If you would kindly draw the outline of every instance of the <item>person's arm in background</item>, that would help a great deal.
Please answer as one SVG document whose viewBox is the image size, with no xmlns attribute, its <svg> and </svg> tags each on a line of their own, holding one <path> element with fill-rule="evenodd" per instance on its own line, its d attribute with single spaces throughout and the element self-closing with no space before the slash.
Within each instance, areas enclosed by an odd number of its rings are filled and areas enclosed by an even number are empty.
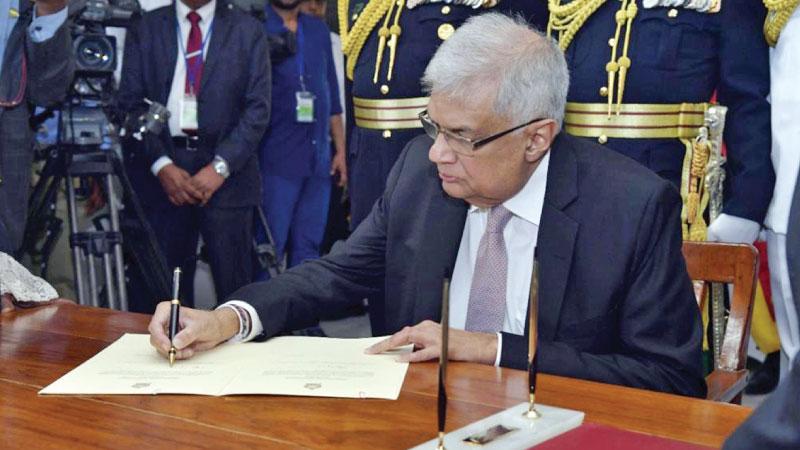
<svg viewBox="0 0 800 450">
<path fill-rule="evenodd" d="M 72 80 L 74 71 L 74 58 L 70 33 L 70 28 L 67 24 L 67 0 L 37 0 L 33 7 L 33 18 L 27 28 L 28 37 L 25 48 L 28 63 L 27 98 L 34 104 L 40 106 L 47 106 L 62 101 Z"/>
<path fill-rule="evenodd" d="M 335 150 L 335 153 L 332 160 L 330 175 L 339 177 L 337 183 L 339 187 L 343 187 L 347 185 L 346 142 L 343 115 L 343 107 L 341 100 L 338 75 L 333 53 L 333 47 L 330 38 L 330 33 L 326 33 L 327 41 L 327 53 L 326 57 L 327 63 L 327 76 L 331 108 L 330 129 L 330 133 Z"/>
<path fill-rule="evenodd" d="M 718 102 L 728 108 L 724 137 L 727 149 L 726 176 L 724 183 L 723 212 L 708 226 L 708 241 L 751 243 L 757 238 L 773 193 L 775 177 L 771 159 L 771 136 L 770 105 L 767 99 L 770 87 L 769 50 L 762 31 L 766 10 L 762 3 L 748 0 L 731 0 L 721 12 Z"/>
<path fill-rule="evenodd" d="M 337 183 L 339 187 L 343 187 L 347 185 L 346 149 L 343 115 L 340 113 L 330 117 L 330 131 L 335 150 L 331 165 L 331 175 L 336 177 L 338 173 L 338 179 Z"/>
</svg>

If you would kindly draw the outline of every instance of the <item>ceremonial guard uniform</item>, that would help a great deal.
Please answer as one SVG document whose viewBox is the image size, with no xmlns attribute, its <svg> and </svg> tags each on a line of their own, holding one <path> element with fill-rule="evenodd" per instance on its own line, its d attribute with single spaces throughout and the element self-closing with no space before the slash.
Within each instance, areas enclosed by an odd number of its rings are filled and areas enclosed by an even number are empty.
<svg viewBox="0 0 800 450">
<path fill-rule="evenodd" d="M 800 68 L 800 9 L 797 0 L 766 0 L 770 13 L 764 27 L 766 39 L 773 47 L 770 56 L 771 77 L 772 137 L 772 158 L 777 176 L 773 198 L 766 219 L 768 253 L 773 303 L 782 349 L 781 375 L 786 375 L 790 358 L 795 357 L 800 348 L 800 327 L 798 316 L 800 309 L 800 193 L 796 193 L 800 186 L 797 182 L 800 165 L 800 92 L 797 85 Z"/>
<path fill-rule="evenodd" d="M 338 6 L 339 24 L 345 63 L 348 117 L 355 118 L 348 121 L 348 171 L 351 206 L 351 228 L 355 228 L 369 213 L 373 204 L 383 192 L 386 178 L 397 157 L 411 139 L 424 133 L 417 115 L 427 107 L 428 100 L 422 92 L 420 81 L 427 65 L 440 44 L 445 40 L 468 18 L 485 11 L 520 12 L 529 18 L 536 9 L 544 16 L 545 6 L 544 2 L 521 0 L 477 0 L 339 0 Z"/>
<path fill-rule="evenodd" d="M 727 152 L 724 176 L 724 205 L 717 229 L 709 227 L 709 239 L 751 243 L 756 238 L 772 194 L 774 174 L 769 157 L 770 125 L 768 51 L 761 32 L 766 10 L 759 0 L 575 0 L 561 5 L 558 0 L 549 0 L 548 31 L 566 51 L 571 77 L 564 127 L 568 133 L 593 139 L 640 162 L 679 187 L 685 203 L 683 214 L 684 238 L 705 239 L 707 234 L 702 212 L 710 197 L 703 180 L 709 159 L 707 146 L 697 138 L 715 91 L 719 104 L 727 107 L 727 126 L 723 129 Z"/>
<path fill-rule="evenodd" d="M 768 49 L 761 35 L 766 10 L 760 0 L 573 0 L 562 4 L 559 0 L 548 0 L 547 30 L 565 50 L 571 75 L 564 125 L 567 133 L 592 139 L 640 162 L 679 188 L 684 204 L 681 216 L 684 239 L 753 243 L 757 238 L 771 198 L 775 176 L 769 156 L 770 139 L 769 72 Z M 763 300 L 755 307 L 753 335 L 763 352 L 775 352 L 774 325 Z M 723 293 L 716 288 L 712 291 L 711 318 L 715 366 L 719 363 L 724 324 Z M 727 161 L 720 155 L 723 137 L 727 148 Z M 715 93 L 721 107 L 709 105 Z"/>
</svg>

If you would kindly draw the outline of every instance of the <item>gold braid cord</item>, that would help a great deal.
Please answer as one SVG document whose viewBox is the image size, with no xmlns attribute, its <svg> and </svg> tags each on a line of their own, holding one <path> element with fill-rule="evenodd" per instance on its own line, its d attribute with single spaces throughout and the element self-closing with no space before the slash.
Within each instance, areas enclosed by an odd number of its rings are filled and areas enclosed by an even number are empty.
<svg viewBox="0 0 800 450">
<path fill-rule="evenodd" d="M 691 141 L 682 138 L 687 151 L 684 163 L 684 168 L 681 186 L 681 193 L 684 201 L 683 214 L 683 240 L 702 241 L 706 239 L 707 225 L 703 216 L 709 200 L 709 194 L 705 187 L 706 168 L 711 154 L 711 143 L 707 140 L 699 137 Z"/>
<path fill-rule="evenodd" d="M 339 0 L 338 9 L 340 32 L 342 43 L 342 50 L 347 59 L 346 64 L 346 74 L 349 79 L 353 80 L 354 69 L 360 53 L 370 34 L 374 29 L 380 20 L 386 16 L 394 4 L 396 0 L 370 0 L 353 25 L 352 28 L 348 28 L 349 18 L 349 0 Z"/>
<path fill-rule="evenodd" d="M 762 0 L 768 11 L 764 26 L 764 33 L 766 40 L 770 46 L 774 47 L 777 43 L 779 37 L 782 30 L 785 26 L 794 11 L 800 3 L 800 0 Z"/>
<path fill-rule="evenodd" d="M 574 0 L 562 5 L 560 0 L 548 0 L 548 4 L 549 16 L 547 28 L 547 35 L 551 36 L 554 31 L 558 33 L 558 40 L 560 48 L 565 51 L 579 30 L 585 22 L 598 8 L 604 4 L 606 0 Z"/>
<path fill-rule="evenodd" d="M 633 20 L 636 16 L 638 11 L 635 0 L 620 0 L 621 5 L 615 16 L 616 27 L 614 34 L 609 41 L 611 49 L 610 59 L 605 68 L 607 75 L 607 93 L 608 115 L 612 115 L 612 105 L 616 102 L 616 114 L 620 114 L 627 75 L 631 65 L 631 61 L 628 55 Z M 558 33 L 558 40 L 560 48 L 565 51 L 585 22 L 607 0 L 574 0 L 566 4 L 560 4 L 560 0 L 548 0 L 549 19 L 548 20 L 547 33 L 550 37 L 554 31 Z M 621 36 L 623 39 L 620 53 L 620 40 Z"/>
</svg>

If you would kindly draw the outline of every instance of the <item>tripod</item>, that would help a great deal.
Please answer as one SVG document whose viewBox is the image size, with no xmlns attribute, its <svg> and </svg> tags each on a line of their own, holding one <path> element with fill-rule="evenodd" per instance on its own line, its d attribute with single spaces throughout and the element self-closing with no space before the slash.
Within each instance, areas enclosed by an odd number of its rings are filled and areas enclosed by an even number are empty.
<svg viewBox="0 0 800 450">
<path fill-rule="evenodd" d="M 151 229 L 119 159 L 113 151 L 94 150 L 77 153 L 55 146 L 50 149 L 47 160 L 30 198 L 28 222 L 22 251 L 40 260 L 39 266 L 42 276 L 46 277 L 49 257 L 63 229 L 63 221 L 55 215 L 58 192 L 64 181 L 66 188 L 74 276 L 79 303 L 128 310 L 124 255 L 128 254 L 129 270 L 141 271 L 144 286 L 154 298 L 166 298 L 169 294 L 168 268 Z M 90 179 L 98 180 L 101 184 L 108 210 L 109 228 L 92 231 L 79 231 L 77 199 L 84 189 L 75 187 L 76 180 L 85 187 Z M 119 201 L 119 193 L 125 206 L 123 215 Z M 37 247 L 37 242 L 44 234 L 44 243 Z M 101 292 L 99 280 L 102 272 L 103 288 Z M 119 181 L 121 192 L 117 191 L 115 179 Z M 97 261 L 101 260 L 99 271 Z"/>
</svg>

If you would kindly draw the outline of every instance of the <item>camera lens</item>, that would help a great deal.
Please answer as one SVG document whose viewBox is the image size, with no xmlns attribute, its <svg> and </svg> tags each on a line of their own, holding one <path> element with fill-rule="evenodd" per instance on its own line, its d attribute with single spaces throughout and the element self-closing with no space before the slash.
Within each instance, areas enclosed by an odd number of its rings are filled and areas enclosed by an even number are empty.
<svg viewBox="0 0 800 450">
<path fill-rule="evenodd" d="M 75 52 L 77 68 L 79 71 L 102 72 L 113 72 L 115 65 L 114 50 L 115 52 L 114 44 L 107 36 L 101 35 L 80 35 L 75 40 Z"/>
</svg>

